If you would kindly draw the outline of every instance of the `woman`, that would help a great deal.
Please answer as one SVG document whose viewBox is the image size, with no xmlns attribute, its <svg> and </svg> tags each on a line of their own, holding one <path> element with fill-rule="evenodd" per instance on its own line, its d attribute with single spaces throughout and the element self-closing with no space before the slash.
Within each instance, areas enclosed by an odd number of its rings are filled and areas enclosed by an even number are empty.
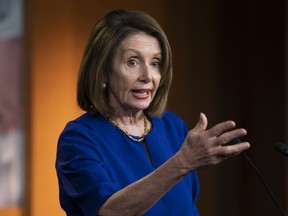
<svg viewBox="0 0 288 216">
<path fill-rule="evenodd" d="M 77 90 L 78 105 L 87 112 L 75 120 L 69 122 L 60 136 L 58 144 L 56 166 L 59 181 L 60 197 L 61 206 L 69 216 L 124 215 L 175 215 L 191 216 L 199 215 L 196 205 L 199 189 L 196 169 L 206 166 L 216 164 L 249 148 L 249 143 L 241 143 L 232 146 L 226 145 L 230 140 L 247 134 L 244 129 L 235 129 L 235 123 L 231 121 L 223 122 L 207 130 L 207 117 L 201 112 L 198 124 L 192 130 L 188 131 L 184 122 L 175 114 L 164 111 L 172 78 L 172 56 L 168 41 L 162 29 L 154 19 L 145 13 L 139 11 L 115 10 L 103 17 L 94 27 L 84 53 L 79 75 Z"/>
</svg>

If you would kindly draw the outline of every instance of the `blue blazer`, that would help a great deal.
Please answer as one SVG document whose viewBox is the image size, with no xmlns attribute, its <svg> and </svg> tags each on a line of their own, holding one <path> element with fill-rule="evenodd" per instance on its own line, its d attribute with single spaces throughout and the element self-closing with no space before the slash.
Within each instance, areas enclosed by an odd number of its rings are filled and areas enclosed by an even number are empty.
<svg viewBox="0 0 288 216">
<path fill-rule="evenodd" d="M 68 216 L 97 216 L 100 208 L 109 197 L 119 190 L 132 183 L 151 173 L 177 152 L 181 146 L 187 134 L 187 128 L 183 120 L 173 113 L 169 112 L 165 112 L 161 118 L 152 117 L 150 120 L 152 124 L 152 128 L 145 138 L 150 157 L 150 160 L 142 142 L 138 143 L 128 138 L 124 133 L 114 126 L 105 118 L 98 113 L 93 115 L 86 113 L 74 120 L 68 123 L 59 138 L 57 150 L 56 167 L 59 185 L 60 199 L 61 206 Z M 199 216 L 196 205 L 199 191 L 199 185 L 196 170 L 185 177 L 170 190 L 152 207 L 143 215 L 148 216 Z"/>
</svg>

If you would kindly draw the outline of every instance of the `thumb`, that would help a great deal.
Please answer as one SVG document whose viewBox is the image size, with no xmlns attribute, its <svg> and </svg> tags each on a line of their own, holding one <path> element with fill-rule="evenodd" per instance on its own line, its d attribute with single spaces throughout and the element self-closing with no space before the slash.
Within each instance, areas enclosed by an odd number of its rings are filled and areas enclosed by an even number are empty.
<svg viewBox="0 0 288 216">
<path fill-rule="evenodd" d="M 206 115 L 204 113 L 200 113 L 199 121 L 198 122 L 194 128 L 191 130 L 195 132 L 200 132 L 206 130 L 208 123 L 208 121 Z"/>
</svg>

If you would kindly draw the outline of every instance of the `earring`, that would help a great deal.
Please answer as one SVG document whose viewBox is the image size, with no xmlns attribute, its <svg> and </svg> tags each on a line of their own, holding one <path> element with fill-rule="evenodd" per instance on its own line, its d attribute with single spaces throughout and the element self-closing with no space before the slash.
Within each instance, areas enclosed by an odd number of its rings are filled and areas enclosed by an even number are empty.
<svg viewBox="0 0 288 216">
<path fill-rule="evenodd" d="M 102 87 L 104 90 L 107 86 L 107 84 L 106 83 L 102 83 Z"/>
</svg>

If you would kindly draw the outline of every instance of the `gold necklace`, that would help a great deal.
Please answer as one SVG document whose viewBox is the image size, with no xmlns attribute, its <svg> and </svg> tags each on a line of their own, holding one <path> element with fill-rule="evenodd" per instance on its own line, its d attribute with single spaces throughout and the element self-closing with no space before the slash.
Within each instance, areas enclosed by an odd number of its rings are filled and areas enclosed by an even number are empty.
<svg viewBox="0 0 288 216">
<path fill-rule="evenodd" d="M 144 140 L 149 131 L 148 127 L 147 120 L 146 116 L 144 114 L 144 132 L 142 136 L 138 139 L 135 138 L 130 135 L 127 131 L 122 129 L 119 124 L 113 121 L 110 116 L 105 117 L 110 121 L 108 122 L 110 122 L 117 128 L 121 131 L 126 135 L 127 135 L 128 138 L 136 142 L 140 142 Z"/>
</svg>

